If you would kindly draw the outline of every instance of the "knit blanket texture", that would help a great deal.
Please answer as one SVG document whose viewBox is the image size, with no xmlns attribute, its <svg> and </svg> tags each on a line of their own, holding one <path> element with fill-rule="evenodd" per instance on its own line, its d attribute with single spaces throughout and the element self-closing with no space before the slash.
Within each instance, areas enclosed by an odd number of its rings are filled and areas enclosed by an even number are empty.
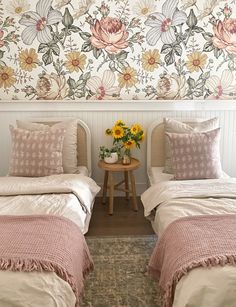
<svg viewBox="0 0 236 307">
<path fill-rule="evenodd" d="M 191 270 L 195 268 L 202 267 L 208 269 L 214 266 L 236 265 L 236 214 L 226 214 L 224 215 L 205 215 L 180 218 L 171 223 L 166 229 L 158 241 L 150 259 L 149 266 L 149 273 L 159 281 L 159 285 L 161 292 L 163 307 L 171 307 L 174 299 L 174 291 L 179 280 Z"/>
<path fill-rule="evenodd" d="M 0 216 L 0 269 L 5 270 L 31 272 L 33 271 L 44 272 L 54 272 L 62 279 L 69 283 L 77 299 L 77 306 L 79 306 L 83 292 L 85 276 L 93 269 L 93 264 L 85 239 L 78 226 L 72 222 L 67 218 L 49 215 L 33 215 L 29 216 Z"/>
</svg>

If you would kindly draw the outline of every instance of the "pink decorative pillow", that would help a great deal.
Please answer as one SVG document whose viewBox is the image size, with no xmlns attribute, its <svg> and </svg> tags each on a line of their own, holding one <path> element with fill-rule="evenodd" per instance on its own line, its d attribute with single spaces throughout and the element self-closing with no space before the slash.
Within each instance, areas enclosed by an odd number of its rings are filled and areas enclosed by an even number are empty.
<svg viewBox="0 0 236 307">
<path fill-rule="evenodd" d="M 12 150 L 10 160 L 9 175 L 14 176 L 23 176 L 34 177 L 45 176 L 55 174 L 59 174 L 63 173 L 62 160 L 62 149 L 65 132 L 65 129 L 58 129 L 47 131 L 30 131 L 12 127 L 14 126 L 10 126 L 10 130 L 12 139 Z"/>
<path fill-rule="evenodd" d="M 222 175 L 222 171 L 221 167 L 219 147 L 220 133 L 220 128 L 207 132 L 187 134 L 167 133 L 166 134 L 170 142 L 171 147 L 172 161 L 174 169 L 174 179 L 184 180 L 193 179 L 201 179 L 220 178 Z"/>
</svg>

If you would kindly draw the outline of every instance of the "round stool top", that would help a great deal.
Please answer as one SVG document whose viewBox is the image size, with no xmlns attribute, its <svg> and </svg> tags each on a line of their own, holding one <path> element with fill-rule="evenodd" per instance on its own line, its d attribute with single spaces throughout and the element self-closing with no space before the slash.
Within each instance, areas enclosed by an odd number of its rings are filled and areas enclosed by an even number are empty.
<svg viewBox="0 0 236 307">
<path fill-rule="evenodd" d="M 98 167 L 104 170 L 109 171 L 117 172 L 122 171 L 128 171 L 138 169 L 140 166 L 140 161 L 134 158 L 131 158 L 131 163 L 127 165 L 122 164 L 121 160 L 116 163 L 111 164 L 107 163 L 102 160 L 101 159 L 98 163 Z"/>
</svg>

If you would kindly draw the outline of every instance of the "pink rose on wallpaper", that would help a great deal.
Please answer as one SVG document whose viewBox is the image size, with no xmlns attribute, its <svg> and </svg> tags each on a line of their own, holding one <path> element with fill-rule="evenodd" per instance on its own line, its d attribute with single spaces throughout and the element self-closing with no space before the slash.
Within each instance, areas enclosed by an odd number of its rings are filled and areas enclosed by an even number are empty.
<svg viewBox="0 0 236 307">
<path fill-rule="evenodd" d="M 214 46 L 220 49 L 224 49 L 230 53 L 236 53 L 236 19 L 230 18 L 229 19 L 225 19 L 222 23 L 219 19 L 213 29 L 214 31 L 215 37 L 213 38 L 213 42 Z"/>
<path fill-rule="evenodd" d="M 91 26 L 91 30 L 92 34 L 91 38 L 91 42 L 93 46 L 99 49 L 104 49 L 109 53 L 113 54 L 117 54 L 121 52 L 123 48 L 124 49 L 127 48 L 129 44 L 128 45 L 127 39 L 129 35 L 124 24 L 122 23 L 120 19 L 116 18 L 107 17 L 100 20 L 96 20 L 95 25 Z"/>
<path fill-rule="evenodd" d="M 65 76 L 59 76 L 54 73 L 49 74 L 45 74 L 39 78 L 38 83 L 37 81 L 36 89 L 37 99 L 42 100 L 59 100 L 63 99 L 68 95 L 69 87 L 66 81 L 66 80 Z"/>
</svg>

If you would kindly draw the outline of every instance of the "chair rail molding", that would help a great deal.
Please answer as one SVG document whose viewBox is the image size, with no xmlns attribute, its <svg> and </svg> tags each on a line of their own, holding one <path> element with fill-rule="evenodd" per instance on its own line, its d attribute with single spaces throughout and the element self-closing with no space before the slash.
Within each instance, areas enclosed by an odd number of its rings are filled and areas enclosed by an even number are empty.
<svg viewBox="0 0 236 307">
<path fill-rule="evenodd" d="M 0 103 L 0 112 L 17 112 L 38 111 L 42 112 L 59 111 L 67 112 L 76 111 L 85 112 L 89 111 L 104 112 L 125 111 L 129 112 L 138 111 L 142 112 L 147 111 L 197 111 L 214 110 L 218 111 L 223 110 L 236 110 L 236 101 L 230 100 L 199 100 L 195 101 L 189 100 L 176 100 L 172 102 L 164 100 L 159 100 L 153 101 L 148 100 L 106 101 L 92 101 L 80 102 L 62 101 L 55 103 L 55 101 L 31 101 L 27 102 L 18 100 L 12 101 L 6 101 L 2 100 Z"/>
</svg>

